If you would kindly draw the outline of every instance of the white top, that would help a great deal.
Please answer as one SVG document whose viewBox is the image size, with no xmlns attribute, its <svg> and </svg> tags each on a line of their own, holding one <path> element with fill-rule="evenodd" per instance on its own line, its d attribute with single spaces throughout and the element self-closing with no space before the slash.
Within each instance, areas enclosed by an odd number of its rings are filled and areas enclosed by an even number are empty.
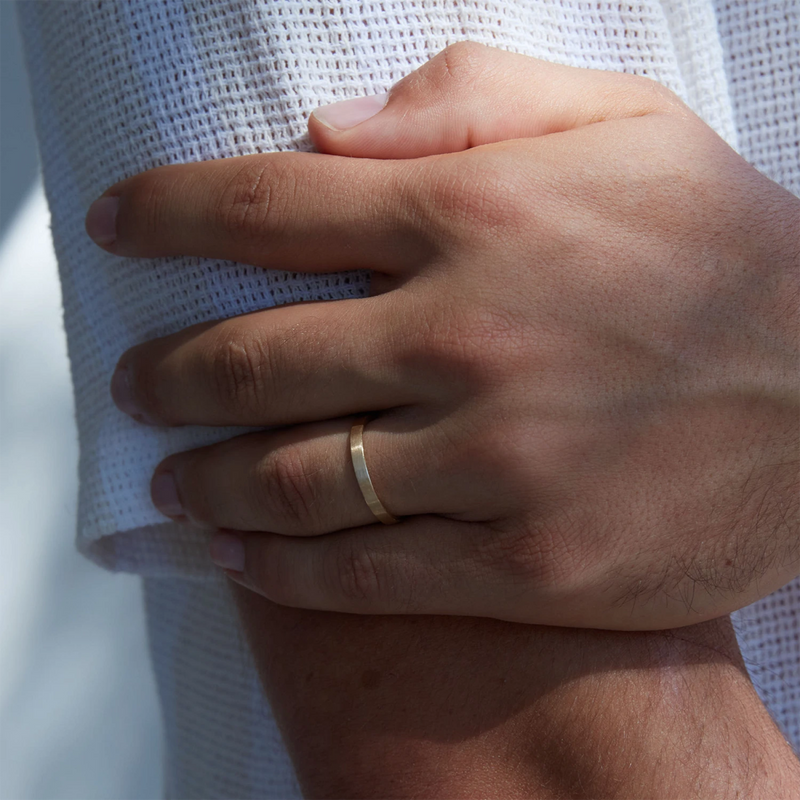
<svg viewBox="0 0 800 800">
<path fill-rule="evenodd" d="M 168 751 L 168 795 L 178 797 L 293 797 L 298 790 L 264 699 L 225 588 L 197 531 L 164 521 L 148 499 L 153 467 L 166 455 L 228 437 L 241 429 L 147 429 L 114 409 L 107 388 L 117 358 L 131 345 L 201 322 L 289 302 L 364 296 L 366 275 L 301 275 L 196 258 L 121 260 L 98 249 L 83 232 L 83 219 L 90 202 L 115 181 L 157 165 L 279 150 L 311 149 L 305 134 L 307 115 L 318 105 L 363 94 L 382 92 L 452 42 L 467 39 L 570 65 L 623 71 L 650 76 L 669 87 L 758 168 L 797 194 L 800 190 L 797 117 L 800 13 L 795 0 L 779 2 L 689 0 L 251 0 L 106 0 L 80 3 L 42 2 L 18 4 L 28 58 L 55 246 L 59 261 L 81 447 L 78 547 L 104 567 L 144 574 L 153 656 L 164 708 Z M 798 750 L 800 743 L 800 580 L 736 616 L 748 623 L 740 638 L 764 699 Z"/>
</svg>

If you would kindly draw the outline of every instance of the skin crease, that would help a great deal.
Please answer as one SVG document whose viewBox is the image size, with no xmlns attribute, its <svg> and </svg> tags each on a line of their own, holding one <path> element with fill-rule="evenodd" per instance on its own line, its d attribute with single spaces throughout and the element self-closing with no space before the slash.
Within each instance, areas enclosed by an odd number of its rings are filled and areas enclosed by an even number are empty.
<svg viewBox="0 0 800 800">
<path fill-rule="evenodd" d="M 176 480 L 181 507 L 167 512 L 203 525 L 246 531 L 243 583 L 281 604 L 351 612 L 463 614 L 545 624 L 648 630 L 690 624 L 733 611 L 783 585 L 798 572 L 798 298 L 800 294 L 800 201 L 753 169 L 670 93 L 647 79 L 563 67 L 486 48 L 465 46 L 439 56 L 394 88 L 383 112 L 356 127 L 350 141 L 312 120 L 310 130 L 325 154 L 285 153 L 161 168 L 123 181 L 106 194 L 119 199 L 116 240 L 106 248 L 121 255 L 199 254 L 301 270 L 376 267 L 373 298 L 290 306 L 190 329 L 134 348 L 119 361 L 130 390 L 123 407 L 160 424 L 290 425 L 167 459 L 156 473 Z M 365 431 L 364 444 L 378 497 L 401 522 L 387 533 L 366 508 L 348 462 L 347 435 L 355 412 L 380 411 Z M 514 107 L 517 113 L 486 116 L 485 96 L 491 109 Z"/>
<path fill-rule="evenodd" d="M 631 633 L 560 629 L 482 619 L 420 616 L 367 617 L 282 607 L 240 586 L 234 586 L 234 592 L 263 682 L 290 751 L 306 797 L 664 797 L 790 797 L 800 778 L 797 761 L 761 705 L 747 678 L 728 619 L 720 619 L 672 632 Z M 676 339 L 669 322 L 670 315 L 691 313 L 708 314 L 710 309 L 724 318 L 740 318 L 736 280 L 714 284 L 712 293 L 730 294 L 733 303 L 710 306 L 691 302 L 691 298 L 718 274 L 712 261 L 723 257 L 715 252 L 706 269 L 688 283 L 673 283 L 663 271 L 640 278 L 648 253 L 639 254 L 640 262 L 615 275 L 609 283 L 602 254 L 612 255 L 620 242 L 630 252 L 639 252 L 636 228 L 644 220 L 639 210 L 651 189 L 641 170 L 657 171 L 658 161 L 635 154 L 628 158 L 623 183 L 640 180 L 643 192 L 637 204 L 624 206 L 610 225 L 615 235 L 596 225 L 590 211 L 597 205 L 605 207 L 616 192 L 604 182 L 610 177 L 592 164 L 592 153 L 604 142 L 612 147 L 620 135 L 612 122 L 601 124 L 611 126 L 606 139 L 590 138 L 573 137 L 569 150 L 574 155 L 569 197 L 583 199 L 584 216 L 569 223 L 569 208 L 558 204 L 563 177 L 541 179 L 544 203 L 553 209 L 540 217 L 535 239 L 543 259 L 551 249 L 554 257 L 580 245 L 578 232 L 589 227 L 599 248 L 594 261 L 581 260 L 581 266 L 592 276 L 595 305 L 571 307 L 569 302 L 586 294 L 585 275 L 545 275 L 535 295 L 543 308 L 550 305 L 551 313 L 542 317 L 537 331 L 544 339 L 558 329 L 558 323 L 578 324 L 584 317 L 602 318 L 604 296 L 613 309 L 622 310 L 642 303 L 641 297 L 657 293 L 666 309 L 651 320 L 649 341 L 664 358 L 649 365 L 643 343 L 630 332 L 622 339 L 625 347 L 582 355 L 582 349 L 592 338 L 613 344 L 619 336 L 612 313 L 606 324 L 582 329 L 573 341 L 556 337 L 538 354 L 540 375 L 546 365 L 559 377 L 578 364 L 589 368 L 583 378 L 588 385 L 601 386 L 610 365 L 620 358 L 650 366 L 650 386 L 667 364 L 687 362 L 687 352 L 698 344 Z M 772 286 L 769 279 L 755 280 L 764 316 L 752 324 L 753 338 L 763 347 L 757 328 L 762 324 L 770 333 L 774 347 L 773 358 L 764 360 L 762 373 L 748 372 L 757 397 L 768 385 L 776 409 L 745 401 L 733 419 L 719 422 L 716 391 L 701 394 L 706 399 L 688 427 L 680 408 L 660 407 L 658 422 L 685 445 L 676 453 L 661 453 L 651 426 L 627 443 L 625 467 L 642 476 L 641 486 L 667 484 L 660 503 L 671 513 L 686 484 L 668 485 L 676 467 L 692 467 L 689 483 L 702 483 L 713 466 L 747 452 L 764 425 L 773 433 L 791 432 L 790 415 L 783 410 L 785 386 L 792 386 L 780 376 L 787 360 L 784 340 L 792 324 L 778 314 L 769 301 L 785 287 Z M 281 452 L 320 441 L 342 460 L 335 463 L 351 483 L 334 487 L 341 497 L 358 500 L 346 457 L 347 420 L 343 426 L 335 420 L 315 427 L 303 426 L 259 437 L 245 437 L 209 450 L 168 462 L 167 467 L 184 471 L 180 487 L 192 519 L 214 524 L 197 499 L 215 485 L 214 506 L 235 509 L 235 513 L 247 514 L 243 498 L 232 490 L 248 472 L 237 472 L 236 460 L 247 447 L 253 452 Z M 235 329 L 225 326 L 194 329 L 175 338 L 139 348 L 122 361 L 140 395 L 136 398 L 156 421 L 220 423 L 231 408 L 213 404 L 187 411 L 191 396 L 203 396 L 201 391 L 187 393 L 180 384 L 165 379 L 180 363 L 190 372 L 193 363 L 202 365 L 197 374 L 204 375 L 202 353 L 216 353 L 210 341 L 227 341 Z M 450 464 L 478 462 L 482 476 L 489 474 L 485 451 L 474 437 L 484 429 L 479 400 L 483 395 L 492 397 L 498 418 L 509 418 L 510 410 L 526 403 L 525 387 L 504 386 L 502 370 L 494 371 L 494 363 L 487 364 L 456 358 L 452 347 L 433 350 L 434 357 L 422 363 L 422 373 L 408 376 L 425 385 L 432 376 L 453 376 L 441 384 L 454 387 L 459 407 L 467 410 L 459 426 L 447 430 L 445 436 L 462 443 L 462 447 L 444 455 Z M 577 495 L 596 500 L 613 487 L 626 499 L 605 526 L 622 531 L 605 542 L 620 545 L 608 562 L 632 570 L 636 576 L 625 583 L 626 590 L 649 611 L 646 618 L 652 625 L 655 603 L 643 601 L 639 582 L 648 570 L 619 558 L 636 520 L 636 534 L 641 536 L 652 516 L 659 523 L 666 509 L 650 504 L 647 491 L 639 494 L 620 466 L 618 477 L 612 467 L 597 486 L 587 478 L 598 464 L 589 463 L 580 477 L 587 481 L 539 492 L 540 507 L 554 507 Z M 543 128 L 541 120 L 521 131 L 511 115 L 504 115 L 498 129 L 480 129 L 483 122 L 469 123 L 469 106 L 462 101 L 448 117 L 452 124 L 445 133 L 431 125 L 418 128 L 429 133 L 431 139 L 420 143 L 412 135 L 395 136 L 396 157 L 412 158 L 428 155 L 413 148 L 447 152 L 445 142 L 455 150 L 454 130 L 464 147 L 523 134 L 541 135 L 577 125 L 571 105 L 557 105 L 565 90 L 560 72 L 545 84 L 553 89 L 554 111 Z M 449 79 L 456 79 L 452 91 L 474 86 L 481 73 L 494 99 L 509 81 L 481 64 L 495 60 L 500 74 L 508 71 L 507 56 L 463 45 L 450 49 L 417 74 L 395 90 L 388 108 L 408 91 L 423 110 L 441 111 L 442 96 L 446 97 Z M 453 237 L 460 258 L 481 245 L 482 237 L 500 239 L 525 220 L 509 206 L 493 208 L 483 202 L 492 194 L 471 195 L 448 206 L 448 181 L 462 186 L 484 170 L 484 162 L 467 161 L 452 173 L 447 171 L 448 157 L 432 162 L 434 173 L 439 168 L 437 211 L 445 210 L 448 222 L 463 217 L 457 231 L 466 238 Z M 403 250 L 417 259 L 430 257 L 434 265 L 429 275 L 405 277 L 389 273 L 372 284 L 384 299 L 400 291 L 410 304 L 403 307 L 405 315 L 411 309 L 428 323 L 419 325 L 421 331 L 437 331 L 423 297 L 412 292 L 414 286 L 428 287 L 434 297 L 446 290 L 456 310 L 459 299 L 468 297 L 466 278 L 454 284 L 446 265 L 432 257 L 451 243 L 448 232 L 436 231 L 433 247 L 413 241 Z M 736 379 L 736 361 L 748 361 L 750 354 L 744 343 L 731 340 L 718 325 L 700 350 L 707 361 L 700 368 L 686 370 L 679 389 L 687 393 L 698 384 L 716 389 Z M 537 479 L 558 471 L 559 464 L 571 466 L 592 456 L 591 447 L 604 439 L 590 434 L 585 441 L 577 441 L 559 425 L 558 413 L 554 424 L 536 429 L 537 449 L 548 453 L 548 458 L 536 465 Z M 505 449 L 491 466 L 504 480 L 481 491 L 467 481 L 464 496 L 506 499 L 517 484 L 524 489 L 528 484 L 526 448 L 515 446 L 525 440 L 525 432 L 515 428 L 515 436 L 504 436 Z M 497 334 L 516 330 L 513 323 L 525 313 L 500 302 L 485 318 L 468 317 L 469 325 L 446 330 L 453 341 L 474 344 L 469 355 L 481 354 L 488 340 L 478 335 L 473 343 L 466 334 L 489 329 L 493 354 L 502 353 L 512 339 Z M 332 352 L 346 352 L 331 319 L 318 309 L 309 325 L 306 309 L 287 310 L 284 340 L 317 345 L 317 358 L 330 337 Z M 350 156 L 385 158 L 392 143 L 388 135 L 372 134 L 361 125 L 350 139 L 323 132 L 312 118 L 311 132 L 319 149 Z M 126 194 L 169 199 L 170 186 L 137 185 L 123 185 L 119 221 L 120 239 L 110 248 L 132 256 L 142 243 L 132 244 L 138 210 Z M 507 584 L 518 568 L 525 584 L 532 576 L 542 580 L 547 571 L 520 563 L 518 543 L 527 539 L 513 534 L 503 539 L 501 525 L 492 530 L 504 545 L 492 553 L 494 566 L 511 556 L 497 573 Z M 265 566 L 272 557 L 273 574 L 249 574 L 247 580 L 269 596 L 286 592 L 281 601 L 290 599 L 292 564 L 273 549 L 262 553 Z M 630 376 L 622 370 L 616 377 L 609 396 L 626 399 L 640 417 L 646 418 L 654 399 L 625 383 Z M 587 92 L 604 100 L 591 113 L 602 114 L 605 102 L 628 113 L 641 111 L 641 105 L 611 82 L 601 91 L 590 85 Z M 488 164 L 503 167 L 506 157 L 518 166 L 514 180 L 525 181 L 518 157 L 528 145 L 510 142 L 480 152 L 488 154 Z M 552 395 L 580 422 L 582 407 L 553 380 L 539 396 L 538 407 L 552 410 Z M 699 464 L 683 463 L 699 434 L 716 426 L 718 452 L 705 453 Z M 365 436 L 367 453 L 372 460 L 391 447 L 376 421 Z M 611 404 L 603 424 L 619 439 L 631 420 L 622 407 Z M 180 237 L 180 226 L 164 226 L 171 234 L 146 238 L 160 252 L 185 252 L 186 241 L 169 242 L 169 235 Z M 748 517 L 748 505 L 739 498 L 719 497 L 728 524 L 737 514 Z M 306 542 L 305 559 L 313 563 L 317 545 L 336 537 L 302 538 L 272 537 L 271 541 Z M 566 597 L 553 596 L 535 605 L 558 618 L 559 607 L 569 607 L 569 592 Z M 545 146 L 535 151 L 542 165 L 556 167 L 564 155 Z M 466 267 L 478 277 L 481 296 L 497 301 L 477 262 Z M 480 590 L 488 598 L 492 582 L 483 585 L 475 574 L 473 582 L 455 581 L 461 592 Z M 381 483 L 380 475 L 393 474 L 376 460 L 375 481 L 381 497 L 391 498 L 391 486 Z M 292 373 L 281 375 L 290 407 L 304 391 L 301 382 L 293 395 Z M 549 535 L 568 544 L 560 555 L 572 556 L 574 547 L 557 524 Z M 358 610 L 372 610 L 363 590 L 371 584 L 363 583 L 349 597 L 362 603 Z M 513 252 L 504 256 L 511 277 L 522 279 L 527 270 L 513 269 L 518 260 Z M 650 102 L 651 94 L 674 110 L 676 101 L 649 87 L 640 87 Z M 676 219 L 664 223 L 663 236 L 673 238 L 681 207 L 675 203 Z M 680 135 L 680 124 L 661 132 L 664 147 Z M 504 367 L 508 373 L 517 372 L 524 354 L 512 350 L 513 359 Z M 448 396 L 435 405 L 434 417 L 447 419 Z M 680 270 L 684 242 L 672 244 L 673 262 Z M 162 173 L 177 176 L 183 198 L 192 197 L 182 172 Z M 346 169 L 337 163 L 325 177 L 346 180 Z M 295 528 L 313 529 L 314 518 L 297 516 Z M 402 552 L 402 527 L 380 530 L 384 536 L 396 536 Z M 548 228 L 557 229 L 569 246 L 547 239 Z M 769 456 L 779 464 L 782 444 L 778 435 Z M 640 129 L 655 136 L 658 126 L 644 117 Z M 733 358 L 718 364 L 720 352 L 733 344 Z M 753 487 L 753 500 L 762 510 L 769 502 Z M 253 386 L 246 374 L 237 399 L 247 401 L 246 387 Z M 214 175 L 205 175 L 208 193 L 220 185 Z M 753 185 L 764 193 L 764 200 L 771 196 L 763 184 L 750 175 Z M 425 519 L 427 533 L 436 535 L 435 518 Z M 182 409 L 162 405 L 166 398 L 176 398 Z M 698 229 L 709 233 L 706 217 L 695 221 Z M 461 509 L 454 516 L 465 518 L 482 514 Z M 290 248 L 273 253 L 275 259 L 291 256 Z M 361 229 L 359 242 L 369 250 L 369 238 Z M 511 460 L 521 474 L 504 472 Z M 556 584 L 569 576 L 555 573 L 550 582 Z M 249 536 L 247 542 L 269 541 L 269 537 Z M 778 192 L 775 204 L 792 203 Z M 602 620 L 610 620 L 607 604 L 602 606 Z M 673 388 L 673 402 L 680 403 L 681 391 Z M 609 566 L 601 560 L 594 567 L 601 573 Z M 515 605 L 520 606 L 520 586 L 515 586 Z M 326 244 L 341 236 L 332 228 Z M 577 604 L 585 622 L 586 607 L 583 600 Z M 692 506 L 681 509 L 688 519 L 693 515 Z M 260 477 L 271 476 L 269 460 Z M 717 155 L 721 146 L 712 140 L 709 145 Z M 324 463 L 325 452 L 321 449 L 314 456 Z M 251 316 L 261 326 L 268 317 Z M 355 514 L 363 514 L 362 505 L 352 506 Z M 589 435 L 585 422 L 576 427 Z M 702 179 L 687 176 L 702 188 Z M 371 520 L 362 516 L 358 522 L 364 526 Z M 202 248 L 213 247 L 213 242 L 202 241 Z M 442 471 L 449 465 L 445 460 L 437 465 Z M 314 169 L 327 169 L 315 159 Z M 719 478 L 723 487 L 732 475 Z M 323 505 L 329 517 L 335 508 Z M 475 321 L 492 323 L 482 329 Z M 301 501 L 297 508 L 314 507 Z M 331 261 L 338 258 L 332 245 Z M 411 114 L 409 124 L 420 123 Z M 705 485 L 699 496 L 708 497 Z M 495 384 L 504 391 L 493 394 Z M 270 332 L 281 337 L 281 328 Z M 474 449 L 465 451 L 463 441 Z M 208 330 L 211 338 L 201 339 Z"/>
</svg>

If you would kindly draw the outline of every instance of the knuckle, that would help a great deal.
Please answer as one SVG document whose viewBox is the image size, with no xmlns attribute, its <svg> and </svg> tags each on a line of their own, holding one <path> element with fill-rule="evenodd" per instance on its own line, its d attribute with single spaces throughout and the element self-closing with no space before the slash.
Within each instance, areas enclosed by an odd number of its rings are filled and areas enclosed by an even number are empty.
<svg viewBox="0 0 800 800">
<path fill-rule="evenodd" d="M 500 151 L 494 153 L 472 150 L 465 152 L 458 162 L 445 162 L 431 167 L 431 179 L 422 201 L 426 204 L 428 225 L 446 240 L 455 236 L 456 243 L 470 247 L 493 236 L 507 235 L 509 231 L 520 231 L 529 224 L 530 212 L 526 198 L 528 193 L 518 168 L 515 172 L 505 154 Z"/>
<path fill-rule="evenodd" d="M 246 164 L 234 175 L 220 196 L 219 216 L 222 220 L 224 230 L 231 235 L 249 237 L 260 231 L 270 212 L 272 185 L 267 176 L 267 164 Z"/>
<path fill-rule="evenodd" d="M 262 410 L 271 367 L 271 360 L 267 354 L 265 344 L 256 331 L 239 331 L 223 326 L 223 332 L 212 347 L 211 362 L 211 376 L 216 395 L 223 409 L 228 412 L 252 411 L 257 412 Z"/>
<path fill-rule="evenodd" d="M 529 476 L 532 457 L 531 436 L 521 425 L 510 423 L 507 413 L 493 418 L 478 418 L 473 421 L 469 437 L 465 437 L 456 449 L 455 457 L 460 457 L 472 479 L 486 482 L 486 476 L 492 476 L 493 498 L 505 511 L 515 508 L 522 502 L 523 506 L 530 505 L 532 499 L 531 482 Z M 537 496 L 537 507 L 542 500 Z"/>
<path fill-rule="evenodd" d="M 678 112 L 685 113 L 687 108 L 672 90 L 655 80 L 645 76 L 621 73 L 619 77 L 623 91 L 634 95 L 642 113 L 648 114 L 653 113 L 669 114 Z"/>
<path fill-rule="evenodd" d="M 280 220 L 285 218 L 285 210 L 291 206 L 291 198 L 294 192 L 293 172 L 282 159 L 274 158 L 269 160 L 257 159 L 245 162 L 220 192 L 215 214 L 226 234 L 251 240 L 264 240 L 280 232 Z"/>
<path fill-rule="evenodd" d="M 270 519 L 275 519 L 278 533 L 313 533 L 317 507 L 315 488 L 316 477 L 321 468 L 319 464 L 312 465 L 299 447 L 287 446 L 276 451 L 262 465 L 262 477 L 257 483 L 265 488 L 262 495 L 264 503 L 269 506 Z"/>
<path fill-rule="evenodd" d="M 462 87 L 471 85 L 481 74 L 488 64 L 492 51 L 489 47 L 469 40 L 463 40 L 450 45 L 443 50 L 437 58 L 441 58 L 441 69 L 446 80 L 450 83 L 455 83 Z"/>
<path fill-rule="evenodd" d="M 429 386 L 443 386 L 449 395 L 456 386 L 468 387 L 471 392 L 497 385 L 518 368 L 521 359 L 519 353 L 523 346 L 518 340 L 512 320 L 488 307 L 465 310 L 462 305 L 454 304 L 450 307 L 441 306 L 426 315 L 420 315 L 425 321 L 406 337 L 404 358 L 418 370 L 425 365 L 429 374 L 437 377 Z M 447 376 L 447 381 L 441 382 L 442 375 Z"/>
<path fill-rule="evenodd" d="M 446 371 L 474 387 L 483 384 L 492 366 L 489 355 L 487 338 L 478 332 L 466 330 L 459 326 L 453 326 L 448 330 L 442 331 L 432 342 L 432 355 L 439 364 L 434 364 L 434 369 L 438 369 L 440 364 Z"/>
<path fill-rule="evenodd" d="M 442 93 L 462 92 L 467 90 L 482 76 L 489 65 L 492 56 L 496 51 L 489 47 L 472 41 L 460 41 L 450 45 L 436 55 L 417 70 L 399 82 L 393 89 L 393 95 L 408 92 L 414 98 L 429 96 L 436 97 Z"/>
<path fill-rule="evenodd" d="M 558 563 L 548 552 L 542 538 L 538 536 L 536 531 L 527 526 L 521 526 L 492 537 L 481 545 L 476 559 L 481 568 L 491 574 L 497 575 L 514 585 L 534 588 L 539 590 L 554 586 L 563 586 L 558 581 L 559 568 Z"/>
<path fill-rule="evenodd" d="M 542 591 L 554 589 L 562 593 L 577 590 L 595 568 L 596 561 L 584 545 L 581 523 L 568 515 L 559 514 L 556 519 L 522 521 L 483 542 L 479 547 L 478 562 L 491 573 L 498 574 L 515 585 L 532 587 Z"/>
<path fill-rule="evenodd" d="M 336 549 L 331 560 L 327 580 L 340 595 L 344 601 L 361 607 L 375 603 L 381 598 L 384 591 L 384 583 L 381 564 L 376 554 L 367 546 L 362 543 L 343 541 Z"/>
<path fill-rule="evenodd" d="M 510 531 L 506 531 L 499 535 L 493 535 L 479 544 L 476 561 L 491 574 L 498 574 L 517 584 L 538 586 L 542 575 L 542 566 L 546 561 L 539 542 L 534 534 L 526 527 L 519 527 Z"/>
</svg>

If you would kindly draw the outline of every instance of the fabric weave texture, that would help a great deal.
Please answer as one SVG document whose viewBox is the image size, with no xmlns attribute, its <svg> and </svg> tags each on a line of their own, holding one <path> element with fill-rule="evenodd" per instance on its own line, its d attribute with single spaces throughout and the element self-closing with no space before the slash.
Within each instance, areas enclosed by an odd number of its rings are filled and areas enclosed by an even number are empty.
<svg viewBox="0 0 800 800">
<path fill-rule="evenodd" d="M 305 133 L 308 114 L 320 104 L 384 91 L 449 44 L 466 39 L 573 66 L 622 71 L 651 77 L 675 91 L 718 133 L 768 176 L 800 194 L 798 107 L 800 12 L 795 2 L 727 2 L 707 0 L 387 0 L 105 0 L 76 3 L 40 0 L 18 4 L 27 54 L 54 242 L 59 263 L 81 446 L 78 548 L 104 568 L 143 574 L 153 657 L 163 706 L 168 749 L 166 794 L 170 797 L 299 797 L 299 790 L 257 678 L 223 580 L 208 560 L 206 539 L 194 529 L 164 521 L 149 501 L 149 482 L 154 466 L 166 455 L 230 437 L 242 429 L 149 429 L 116 411 L 107 392 L 111 373 L 121 353 L 132 345 L 198 323 L 291 302 L 361 297 L 368 292 L 368 274 L 307 275 L 197 258 L 121 260 L 100 250 L 86 236 L 82 222 L 90 203 L 113 182 L 155 166 L 265 152 L 312 149 Z M 800 580 L 736 615 L 740 640 L 760 693 L 796 749 L 800 746 Z"/>
</svg>

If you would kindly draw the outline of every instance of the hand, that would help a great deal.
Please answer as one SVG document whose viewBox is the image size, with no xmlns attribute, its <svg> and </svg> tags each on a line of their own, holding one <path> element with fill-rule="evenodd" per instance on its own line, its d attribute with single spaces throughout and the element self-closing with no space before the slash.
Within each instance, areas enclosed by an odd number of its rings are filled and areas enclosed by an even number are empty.
<svg viewBox="0 0 800 800">
<path fill-rule="evenodd" d="M 568 68 L 469 44 L 451 47 L 394 87 L 384 110 L 350 130 L 335 131 L 313 117 L 309 129 L 321 154 L 275 154 L 160 168 L 118 183 L 91 209 L 86 228 L 111 251 L 123 256 L 199 255 L 309 272 L 374 269 L 372 298 L 284 307 L 191 329 L 133 348 L 122 357 L 113 384 L 118 406 L 155 424 L 286 426 L 172 457 L 159 466 L 153 484 L 154 501 L 170 516 L 241 532 L 222 539 L 236 579 L 280 604 L 353 612 L 458 614 L 557 625 L 639 629 L 686 625 L 740 608 L 783 584 L 798 571 L 798 391 L 796 371 L 800 201 L 750 167 L 669 92 L 644 78 Z M 365 430 L 365 450 L 376 492 L 400 525 L 377 525 L 357 486 L 347 448 L 351 414 L 377 412 Z"/>
</svg>

